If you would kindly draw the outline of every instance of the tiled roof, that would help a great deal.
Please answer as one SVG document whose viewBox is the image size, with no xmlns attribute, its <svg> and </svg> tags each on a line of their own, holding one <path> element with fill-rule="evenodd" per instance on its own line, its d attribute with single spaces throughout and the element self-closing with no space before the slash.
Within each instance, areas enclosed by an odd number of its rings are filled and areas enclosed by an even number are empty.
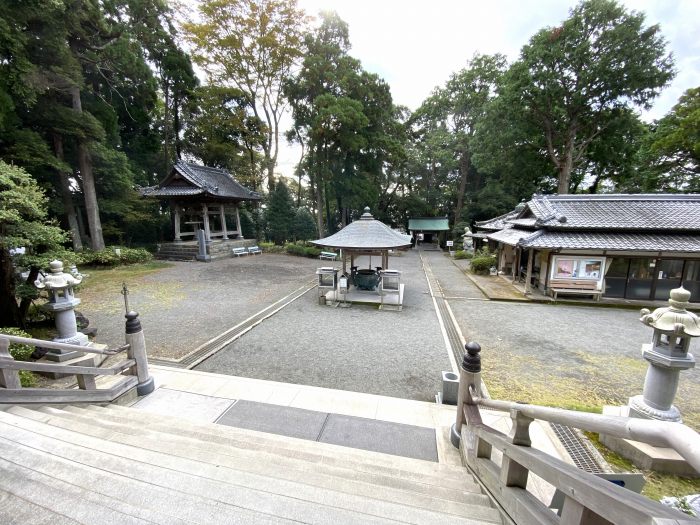
<svg viewBox="0 0 700 525">
<path fill-rule="evenodd" d="M 408 229 L 411 231 L 445 231 L 449 230 L 449 226 L 448 219 L 443 217 L 439 217 L 437 218 L 415 218 L 409 219 L 409 224 Z"/>
<path fill-rule="evenodd" d="M 513 246 L 514 246 L 534 235 L 536 236 L 539 232 L 528 231 L 511 227 L 509 226 L 499 231 L 485 235 L 486 237 L 492 240 Z"/>
<path fill-rule="evenodd" d="M 541 233 L 524 240 L 520 245 L 526 248 L 545 249 L 584 249 L 630 251 L 645 251 L 692 252 L 696 253 L 700 252 L 700 235 L 684 234 L 634 233 L 588 232 L 541 231 Z M 490 238 L 497 234 L 491 234 Z"/>
<path fill-rule="evenodd" d="M 475 226 L 477 230 L 501 230 L 506 226 L 506 222 L 511 219 L 515 219 L 518 215 L 520 211 L 514 210 L 512 211 L 497 217 L 484 221 L 476 221 Z"/>
<path fill-rule="evenodd" d="M 261 200 L 261 195 L 239 184 L 228 171 L 221 169 L 208 167 L 192 163 L 180 161 L 173 167 L 173 171 L 179 173 L 191 186 L 172 185 L 166 183 L 171 179 L 170 175 L 154 189 L 147 188 L 142 191 L 142 195 L 150 197 L 205 195 L 224 200 Z"/>
<path fill-rule="evenodd" d="M 141 189 L 142 196 L 155 197 L 167 197 L 182 196 L 199 195 L 204 193 L 204 190 L 200 188 L 182 186 L 184 187 L 171 186 L 160 188 L 156 186 L 146 187 Z"/>
<path fill-rule="evenodd" d="M 365 208 L 365 212 L 360 219 L 349 224 L 338 232 L 328 237 L 310 242 L 316 245 L 333 248 L 378 250 L 409 247 L 411 245 L 410 236 L 395 231 L 385 224 L 373 218 L 369 212 L 369 208 Z"/>
<path fill-rule="evenodd" d="M 521 213 L 521 218 L 525 218 L 531 213 L 537 220 L 537 225 L 547 229 L 614 230 L 669 230 L 700 231 L 700 195 L 680 194 L 606 194 L 601 195 L 535 195 L 527 204 L 526 210 Z"/>
</svg>

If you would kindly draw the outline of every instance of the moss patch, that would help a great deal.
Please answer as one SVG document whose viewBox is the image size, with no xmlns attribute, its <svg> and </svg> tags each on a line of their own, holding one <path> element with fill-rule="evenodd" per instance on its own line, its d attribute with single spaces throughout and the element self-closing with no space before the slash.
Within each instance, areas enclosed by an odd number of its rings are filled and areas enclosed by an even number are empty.
<svg viewBox="0 0 700 525">
<path fill-rule="evenodd" d="M 643 495 L 653 500 L 657 501 L 666 496 L 680 497 L 692 494 L 700 493 L 700 478 L 690 479 L 683 478 L 669 474 L 663 474 L 652 471 L 641 470 L 637 468 L 628 460 L 611 451 L 601 444 L 596 433 L 585 432 L 584 434 L 603 456 L 605 459 L 616 472 L 635 472 L 644 474 L 646 482 L 642 492 Z"/>
<path fill-rule="evenodd" d="M 114 268 L 90 268 L 85 271 L 89 275 L 81 285 L 79 295 L 83 302 L 90 305 L 90 310 L 97 311 L 111 315 L 118 315 L 123 312 L 123 299 L 121 295 L 122 283 L 126 282 L 130 291 L 139 290 L 140 296 L 149 298 L 146 302 L 141 301 L 137 308 L 141 314 L 158 309 L 167 308 L 185 299 L 182 283 L 173 281 L 163 282 L 153 282 L 148 277 L 173 265 L 159 261 L 154 261 L 148 263 L 125 266 Z"/>
</svg>

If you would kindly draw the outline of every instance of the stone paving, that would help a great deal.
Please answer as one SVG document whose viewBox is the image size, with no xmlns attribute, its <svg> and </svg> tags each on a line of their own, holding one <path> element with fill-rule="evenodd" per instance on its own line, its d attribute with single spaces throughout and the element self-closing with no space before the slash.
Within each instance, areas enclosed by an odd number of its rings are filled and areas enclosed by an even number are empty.
<svg viewBox="0 0 700 525">
<path fill-rule="evenodd" d="M 444 344 L 418 253 L 410 251 L 390 258 L 389 267 L 402 271 L 402 282 L 406 283 L 403 311 L 379 311 L 376 307 L 357 305 L 345 309 L 318 305 L 317 290 L 311 291 L 197 367 L 197 370 L 278 381 L 427 401 L 431 401 L 440 388 L 441 371 L 451 369 L 447 351 Z M 361 257 L 357 262 L 361 268 L 368 265 L 367 257 Z"/>
</svg>

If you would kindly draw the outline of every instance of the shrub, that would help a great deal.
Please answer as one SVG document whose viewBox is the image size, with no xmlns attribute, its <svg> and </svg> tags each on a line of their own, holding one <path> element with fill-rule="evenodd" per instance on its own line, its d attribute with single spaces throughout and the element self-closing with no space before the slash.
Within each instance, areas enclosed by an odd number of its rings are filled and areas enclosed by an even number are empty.
<svg viewBox="0 0 700 525">
<path fill-rule="evenodd" d="M 492 255 L 477 255 L 471 259 L 470 267 L 473 272 L 477 274 L 485 274 L 489 273 L 490 268 L 496 265 L 496 257 Z"/>
<path fill-rule="evenodd" d="M 153 255 L 144 248 L 130 248 L 114 246 L 110 246 L 104 250 L 96 252 L 91 250 L 85 250 L 77 254 L 76 265 L 95 266 L 117 266 L 125 264 L 130 264 L 143 263 L 152 260 Z M 115 249 L 121 250 L 118 256 Z"/>
<path fill-rule="evenodd" d="M 258 245 L 264 252 L 269 253 L 284 253 L 285 247 L 276 245 L 272 242 L 260 242 Z"/>
<path fill-rule="evenodd" d="M 309 246 L 302 243 L 287 243 L 285 247 L 286 252 L 291 255 L 313 258 L 320 256 L 321 250 L 313 246 Z"/>
<path fill-rule="evenodd" d="M 457 250 L 454 255 L 454 259 L 461 259 L 459 260 L 466 259 L 472 259 L 473 255 L 471 252 L 469 252 L 462 250 Z"/>
<path fill-rule="evenodd" d="M 9 346 L 9 351 L 13 358 L 18 361 L 29 361 L 33 352 L 34 348 L 30 345 L 18 343 L 11 343 Z M 19 373 L 21 385 L 24 387 L 31 387 L 37 384 L 36 377 L 32 372 L 24 370 L 20 370 Z M 31 335 L 18 328 L 8 327 L 0 328 L 0 333 L 20 337 L 31 337 Z"/>
</svg>

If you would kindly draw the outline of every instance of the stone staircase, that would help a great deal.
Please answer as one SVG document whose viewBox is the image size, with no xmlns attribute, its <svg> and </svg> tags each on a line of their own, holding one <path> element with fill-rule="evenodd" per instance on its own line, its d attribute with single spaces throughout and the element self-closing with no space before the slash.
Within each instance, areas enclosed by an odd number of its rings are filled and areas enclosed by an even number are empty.
<svg viewBox="0 0 700 525">
<path fill-rule="evenodd" d="M 13 405 L 0 413 L 0 524 L 120 524 L 143 523 L 174 524 L 186 523 L 221 524 L 298 523 L 367 524 L 403 523 L 456 524 L 501 523 L 501 516 L 465 468 L 269 434 L 209 423 L 197 423 L 115 405 L 30 409 Z"/>
<path fill-rule="evenodd" d="M 198 245 L 196 241 L 186 241 L 179 243 L 170 242 L 160 244 L 156 255 L 156 259 L 182 261 L 194 261 L 199 251 Z M 227 240 L 213 239 L 208 247 L 208 252 L 212 260 L 230 257 L 232 248 L 254 246 L 256 243 L 255 239 L 233 239 Z"/>
</svg>

